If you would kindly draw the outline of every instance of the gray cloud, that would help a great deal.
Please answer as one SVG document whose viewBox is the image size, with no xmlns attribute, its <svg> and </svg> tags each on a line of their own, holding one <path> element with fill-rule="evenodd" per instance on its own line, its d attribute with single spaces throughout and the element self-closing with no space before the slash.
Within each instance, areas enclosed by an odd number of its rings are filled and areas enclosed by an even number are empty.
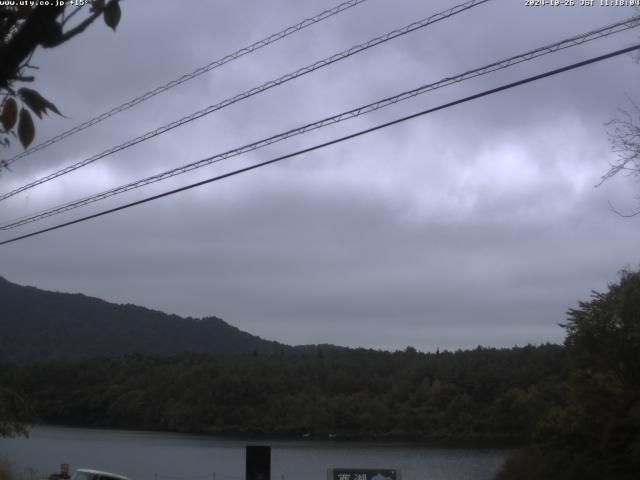
<svg viewBox="0 0 640 480">
<path fill-rule="evenodd" d="M 4 247 L 0 250 L 1 274 L 11 280 L 57 290 L 81 292 L 119 302 L 129 302 L 184 315 L 216 315 L 252 333 L 290 343 L 328 342 L 369 347 L 433 349 L 562 341 L 564 311 L 614 279 L 618 268 L 638 265 L 638 221 L 619 218 L 606 205 L 632 206 L 638 185 L 622 177 L 593 189 L 611 159 L 604 124 L 626 102 L 625 93 L 637 95 L 638 66 L 625 57 L 470 103 L 278 165 L 113 215 Z M 588 30 L 632 14 L 631 10 L 602 8 L 526 9 L 518 3 L 499 0 L 212 115 L 3 204 L 2 218 L 11 218 L 199 158 L 431 81 Z M 323 1 L 292 3 L 277 0 L 243 11 L 235 4 L 164 2 L 123 4 L 123 22 L 116 35 L 98 24 L 72 44 L 37 55 L 39 86 L 72 118 L 41 121 L 37 135 L 42 139 L 271 32 L 333 5 Z M 14 186 L 330 54 L 450 6 L 453 2 L 373 1 L 276 45 L 200 78 L 23 161 L 0 179 L 3 186 Z M 88 213 L 299 148 L 551 68 L 625 46 L 639 37 L 635 31 L 436 92 L 363 119 L 352 121 L 280 145 L 82 210 Z"/>
</svg>

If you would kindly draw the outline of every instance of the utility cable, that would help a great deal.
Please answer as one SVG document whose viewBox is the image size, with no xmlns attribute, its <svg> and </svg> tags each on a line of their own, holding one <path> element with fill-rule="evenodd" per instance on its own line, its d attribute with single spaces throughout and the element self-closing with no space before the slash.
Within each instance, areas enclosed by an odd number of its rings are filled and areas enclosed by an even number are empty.
<svg viewBox="0 0 640 480">
<path fill-rule="evenodd" d="M 143 94 L 89 120 L 57 135 L 14 156 L 4 161 L 6 165 L 10 165 L 16 161 L 56 143 L 63 139 L 97 124 L 119 113 L 150 99 L 155 96 L 221 66 L 285 38 L 304 29 L 367 1 L 368 0 L 350 0 L 286 28 L 279 32 L 251 44 L 182 76 Z"/>
<path fill-rule="evenodd" d="M 436 14 L 360 44 L 307 66 L 222 101 L 139 136 L 121 144 L 110 148 L 98 154 L 68 166 L 39 179 L 0 196 L 1 201 L 90 164 L 100 159 L 162 134 L 238 102 L 342 60 L 398 37 L 402 36 L 485 3 L 492 0 L 471 0 Z"/>
<path fill-rule="evenodd" d="M 80 218 L 0 242 L 0 246 L 28 238 L 65 227 L 156 200 L 165 197 L 256 169 L 339 143 L 431 113 L 451 107 L 548 77 L 572 70 L 640 49 L 640 43 L 632 46 L 618 50 L 596 57 L 510 83 L 450 102 L 400 118 L 323 143 L 230 172 L 146 198 Z"/>
<path fill-rule="evenodd" d="M 636 27 L 640 24 L 640 15 L 627 20 L 585 33 L 511 57 L 426 85 L 323 119 L 222 153 L 123 185 L 42 211 L 5 222 L 0 226 L 0 230 L 8 230 L 99 201 L 135 189 L 154 183 L 258 149 L 304 133 L 366 114 L 431 91 L 472 78 L 486 74 L 551 53 Z"/>
</svg>

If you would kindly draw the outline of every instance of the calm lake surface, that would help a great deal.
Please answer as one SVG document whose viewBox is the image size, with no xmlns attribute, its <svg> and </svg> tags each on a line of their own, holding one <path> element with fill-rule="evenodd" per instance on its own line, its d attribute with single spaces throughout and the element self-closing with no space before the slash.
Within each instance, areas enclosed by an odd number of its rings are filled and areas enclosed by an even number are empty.
<svg viewBox="0 0 640 480">
<path fill-rule="evenodd" d="M 385 468 L 401 470 L 402 480 L 491 480 L 511 451 L 504 449 L 437 448 L 412 444 L 323 441 L 272 441 L 233 440 L 204 436 L 163 433 L 50 427 L 39 426 L 32 430 L 29 439 L 0 439 L 0 457 L 7 457 L 29 479 L 38 480 L 42 475 L 58 471 L 60 463 L 69 463 L 71 470 L 84 467 L 110 471 L 128 476 L 134 480 L 244 480 L 245 445 L 272 445 L 272 480 L 327 480 L 327 468 Z"/>
</svg>

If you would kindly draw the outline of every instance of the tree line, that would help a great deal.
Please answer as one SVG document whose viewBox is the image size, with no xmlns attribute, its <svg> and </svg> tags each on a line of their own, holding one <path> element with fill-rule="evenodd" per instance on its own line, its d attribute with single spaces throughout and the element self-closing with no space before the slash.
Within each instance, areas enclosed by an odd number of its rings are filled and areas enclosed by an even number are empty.
<svg viewBox="0 0 640 480">
<path fill-rule="evenodd" d="M 306 436 L 336 436 L 344 438 L 408 438 L 430 440 L 526 440 L 533 431 L 537 420 L 546 410 L 564 405 L 567 374 L 565 348 L 548 344 L 507 349 L 483 348 L 453 352 L 421 353 L 412 348 L 393 353 L 361 349 L 327 353 L 319 349 L 315 355 L 250 355 L 237 357 L 185 354 L 169 357 L 135 355 L 68 362 L 50 362 L 25 365 L 6 365 L 0 369 L 0 384 L 21 392 L 31 399 L 40 421 L 53 424 L 219 434 Z"/>
</svg>

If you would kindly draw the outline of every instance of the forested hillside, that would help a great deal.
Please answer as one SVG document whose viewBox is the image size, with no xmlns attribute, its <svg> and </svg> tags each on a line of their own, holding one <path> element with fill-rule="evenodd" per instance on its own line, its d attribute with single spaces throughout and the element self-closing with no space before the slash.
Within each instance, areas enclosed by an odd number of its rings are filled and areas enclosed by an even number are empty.
<svg viewBox="0 0 640 480">
<path fill-rule="evenodd" d="M 0 383 L 24 392 L 33 400 L 41 421 L 58 424 L 229 434 L 309 435 L 325 437 L 330 434 L 342 437 L 441 439 L 527 439 L 539 416 L 551 407 L 562 405 L 565 397 L 565 351 L 561 346 L 545 345 L 500 350 L 481 348 L 475 350 L 424 354 L 411 349 L 394 353 L 365 350 L 307 356 L 272 356 L 216 357 L 200 355 L 182 355 L 169 358 L 138 356 L 67 363 L 44 363 L 26 366 L 5 366 L 0 369 Z"/>
<path fill-rule="evenodd" d="M 240 330 L 215 317 L 201 319 L 185 318 L 133 305 L 118 305 L 80 294 L 68 294 L 48 291 L 14 284 L 0 277 L 0 362 L 24 362 L 57 359 L 71 359 L 118 356 L 135 353 L 161 355 L 172 355 L 185 352 L 220 354 L 279 353 L 291 354 L 316 352 L 316 346 L 293 347 L 261 338 Z M 324 345 L 324 351 L 338 348 Z"/>
</svg>

